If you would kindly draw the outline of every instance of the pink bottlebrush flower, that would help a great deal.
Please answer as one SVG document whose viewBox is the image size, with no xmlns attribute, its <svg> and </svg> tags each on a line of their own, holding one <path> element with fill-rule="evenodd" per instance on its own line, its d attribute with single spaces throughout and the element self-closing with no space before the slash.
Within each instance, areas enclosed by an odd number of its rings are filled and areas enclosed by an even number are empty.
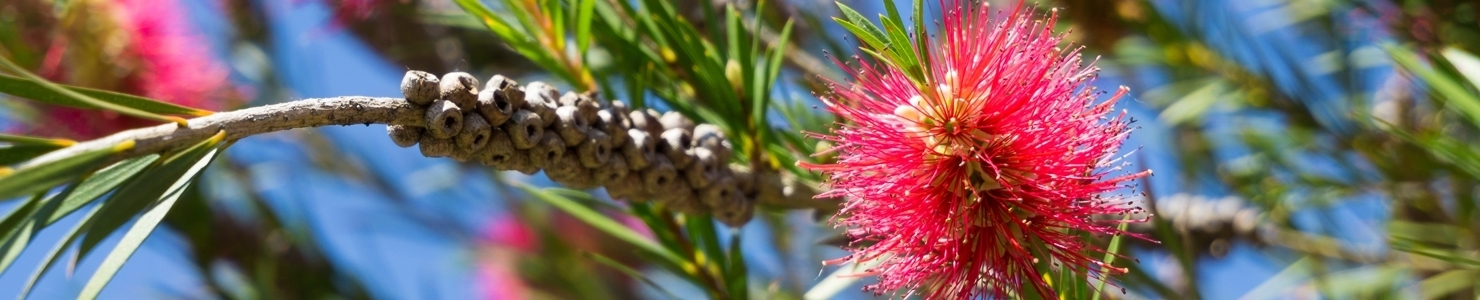
<svg viewBox="0 0 1480 300">
<path fill-rule="evenodd" d="M 73 37 L 120 43 L 116 57 L 104 57 L 112 59 L 124 72 L 119 83 L 107 85 L 120 87 L 121 91 L 194 108 L 216 110 L 231 104 L 239 95 L 228 79 L 228 70 L 212 56 L 209 45 L 193 31 L 183 7 L 175 0 L 117 0 L 90 7 L 106 9 L 101 16 L 110 17 L 118 29 L 108 32 L 119 37 Z M 67 126 L 65 134 L 86 138 L 96 137 L 125 129 L 154 124 L 150 122 L 107 112 L 59 107 L 48 109 L 48 117 Z"/>
<path fill-rule="evenodd" d="M 865 288 L 876 293 L 896 292 L 923 293 L 929 298 L 1008 297 L 1022 291 L 1055 294 L 1042 274 L 1050 266 L 1098 277 L 1125 271 L 1100 262 L 1105 250 L 1084 240 L 1083 234 L 1124 234 L 1111 223 L 1092 221 L 1092 216 L 1132 212 L 1125 197 L 1111 194 L 1151 171 L 1107 179 L 1121 164 L 1116 153 L 1129 132 L 1123 113 L 1113 114 L 1113 104 L 1128 91 L 1123 87 L 1106 101 L 1096 103 L 1101 93 L 1089 85 L 1099 69 L 1083 64 L 1078 50 L 1058 48 L 1063 36 L 1052 31 L 1057 17 L 1054 13 L 1040 20 L 1029 12 L 1015 10 L 1005 14 L 1006 20 L 993 21 L 987 7 L 948 10 L 938 37 L 930 40 L 928 74 L 921 89 L 900 70 L 862 62 L 859 68 L 842 67 L 856 75 L 854 83 L 831 83 L 831 94 L 823 98 L 830 111 L 847 121 L 828 135 L 812 135 L 833 143 L 836 162 L 802 165 L 828 175 L 830 188 L 818 197 L 841 197 L 846 200 L 834 223 L 846 227 L 856 246 L 847 261 L 883 260 L 866 274 L 877 275 L 879 282 Z"/>
</svg>

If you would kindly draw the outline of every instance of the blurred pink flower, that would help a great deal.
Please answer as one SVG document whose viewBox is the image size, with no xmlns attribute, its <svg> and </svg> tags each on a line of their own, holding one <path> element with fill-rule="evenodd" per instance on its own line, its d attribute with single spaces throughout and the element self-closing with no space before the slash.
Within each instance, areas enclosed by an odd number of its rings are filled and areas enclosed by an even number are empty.
<svg viewBox="0 0 1480 300">
<path fill-rule="evenodd" d="M 1080 274 L 1103 276 L 1124 271 L 1104 264 L 1098 258 L 1104 250 L 1084 240 L 1081 234 L 1122 234 L 1113 224 L 1093 221 L 1092 216 L 1130 212 L 1123 197 L 1111 194 L 1149 171 L 1107 179 L 1108 171 L 1118 169 L 1116 153 L 1129 132 L 1122 114 L 1113 113 L 1113 104 L 1127 92 L 1124 87 L 1105 101 L 1096 101 L 1102 94 L 1089 85 L 1099 69 L 1082 63 L 1078 50 L 1058 48 L 1063 36 L 1055 33 L 1056 13 L 1040 20 L 1030 12 L 1015 10 L 1005 13 L 1006 20 L 995 20 L 986 7 L 949 9 L 935 45 L 928 45 L 929 75 L 922 87 L 910 81 L 902 70 L 867 64 L 848 70 L 857 82 L 831 84 L 832 94 L 824 99 L 830 110 L 847 121 L 829 135 L 814 135 L 836 145 L 837 162 L 804 166 L 828 174 L 830 189 L 818 197 L 842 197 L 846 201 L 835 222 L 849 228 L 849 234 L 858 246 L 847 259 L 857 261 L 883 260 L 867 273 L 877 275 L 879 282 L 866 288 L 877 293 L 922 291 L 928 299 L 1006 298 L 1028 289 L 1050 296 L 1055 292 L 1040 272 L 1049 262 Z"/>
<path fill-rule="evenodd" d="M 78 36 L 73 39 L 96 39 L 102 41 L 120 40 L 122 44 L 115 58 L 100 53 L 95 55 L 122 67 L 125 72 L 117 86 L 124 92 L 190 107 L 208 110 L 222 109 L 240 98 L 239 92 L 228 80 L 228 71 L 222 63 L 214 58 L 209 44 L 205 42 L 187 18 L 191 15 L 176 0 L 118 0 L 91 6 L 107 10 L 102 16 L 111 18 L 117 29 L 110 32 L 120 37 L 90 36 Z M 97 137 L 125 129 L 154 124 L 146 121 L 102 111 L 65 108 L 50 108 L 47 115 L 50 119 L 67 125 L 62 133 L 84 138 Z M 49 58 L 61 57 L 55 53 L 66 49 L 67 41 L 59 39 L 50 51 Z"/>
</svg>

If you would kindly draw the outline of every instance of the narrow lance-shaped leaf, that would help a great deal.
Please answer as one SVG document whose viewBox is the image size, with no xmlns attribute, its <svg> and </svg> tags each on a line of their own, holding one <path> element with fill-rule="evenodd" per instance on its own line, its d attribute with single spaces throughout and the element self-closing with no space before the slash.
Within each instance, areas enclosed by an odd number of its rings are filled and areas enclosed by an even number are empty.
<svg viewBox="0 0 1480 300">
<path fill-rule="evenodd" d="M 80 103 L 94 107 L 136 117 L 165 122 L 172 122 L 184 126 L 188 125 L 187 121 L 181 117 L 166 116 L 142 110 L 138 108 L 102 100 L 71 90 L 50 82 L 22 68 L 4 56 L 0 56 L 0 68 L 8 69 L 12 73 L 20 74 L 22 78 L 38 85 L 47 91 L 64 96 L 53 99 L 69 99 L 73 102 Z"/>
<path fill-rule="evenodd" d="M 214 153 L 214 149 L 224 140 L 225 136 L 223 131 L 163 161 L 156 167 L 130 179 L 102 204 L 101 211 L 99 215 L 90 220 L 79 248 L 79 257 L 84 257 L 108 236 L 152 204 L 156 203 L 170 192 L 179 188 L 184 183 L 176 182 L 183 178 L 189 179 L 199 170 L 195 168 L 197 162 L 208 155 Z M 163 185 L 162 182 L 175 182 L 171 185 Z"/>
<path fill-rule="evenodd" d="M 79 153 L 70 157 L 63 158 L 51 163 L 19 169 L 8 175 L 0 175 L 0 200 L 13 198 L 51 189 L 66 182 L 73 180 L 82 174 L 93 169 L 100 163 L 109 159 L 112 155 L 132 148 L 136 144 L 131 140 L 109 147 Z"/>
<path fill-rule="evenodd" d="M 125 194 L 122 190 L 114 197 L 145 197 L 158 200 L 148 207 L 107 256 L 84 287 L 78 299 L 95 299 L 102 290 L 116 273 L 158 225 L 183 193 L 191 184 L 198 173 L 207 166 L 219 151 L 218 145 L 225 139 L 225 132 L 221 131 L 215 136 L 166 161 L 160 166 L 159 170 L 172 170 L 183 167 L 185 171 L 173 177 L 173 182 L 160 194 Z M 94 229 L 108 229 L 90 226 L 87 238 L 107 235 Z M 134 212 L 129 211 L 109 210 L 105 205 L 101 211 L 106 214 L 117 215 Z M 170 180 L 169 177 L 157 177 L 156 180 Z"/>
<path fill-rule="evenodd" d="M 212 114 L 211 111 L 188 107 L 138 96 L 110 91 L 52 83 L 68 90 L 105 102 L 136 109 L 146 112 L 158 114 L 170 114 L 194 116 L 204 116 Z M 49 89 L 42 85 L 30 80 L 23 78 L 6 75 L 0 75 L 0 93 L 6 94 L 50 104 L 92 109 L 99 109 L 103 108 Z"/>
<path fill-rule="evenodd" d="M 536 198 L 547 203 L 620 240 L 630 243 L 639 249 L 656 255 L 663 260 L 659 263 L 668 264 L 681 270 L 694 267 L 678 256 L 618 222 L 596 211 L 565 198 L 545 192 L 528 185 L 519 185 L 519 187 Z"/>
<path fill-rule="evenodd" d="M 37 232 L 45 229 L 58 220 L 112 190 L 125 180 L 140 172 L 158 157 L 157 154 L 123 161 L 104 169 L 59 193 L 43 199 L 32 199 L 13 211 L 0 222 L 0 235 L 4 241 L 4 247 L 19 250 L 27 247 Z M 0 270 L 8 270 L 16 257 L 8 254 L 0 262 Z"/>
</svg>

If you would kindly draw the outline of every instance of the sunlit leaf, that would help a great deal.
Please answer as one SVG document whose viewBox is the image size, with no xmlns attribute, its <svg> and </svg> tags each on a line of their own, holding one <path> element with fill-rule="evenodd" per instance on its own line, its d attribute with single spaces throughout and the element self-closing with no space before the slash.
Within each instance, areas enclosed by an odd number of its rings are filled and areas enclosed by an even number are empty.
<svg viewBox="0 0 1480 300">
<path fill-rule="evenodd" d="M 655 255 L 663 260 L 662 262 L 683 269 L 694 268 L 684 260 L 684 259 L 662 247 L 621 223 L 607 216 L 571 200 L 530 186 L 521 184 L 517 186 L 537 199 L 548 203 L 578 219 L 618 239 L 631 244 L 641 250 Z"/>
<path fill-rule="evenodd" d="M 1480 98 L 1463 87 L 1457 79 L 1437 72 L 1420 62 L 1417 55 L 1403 47 L 1392 45 L 1385 45 L 1383 47 L 1398 65 L 1416 75 L 1424 81 L 1440 99 L 1456 112 L 1470 119 L 1473 125 L 1480 126 Z"/>
<path fill-rule="evenodd" d="M 0 92 L 9 93 L 18 92 L 24 94 L 29 93 L 42 98 L 34 100 L 56 104 L 66 105 L 70 103 L 74 106 L 89 107 L 111 111 L 131 116 L 152 120 L 176 123 L 182 126 L 189 125 L 184 118 L 163 115 L 143 110 L 135 106 L 152 106 L 150 102 L 158 102 L 151 100 L 144 102 L 132 102 L 125 100 L 121 102 L 117 99 L 105 100 L 93 97 L 48 81 L 17 65 L 4 56 L 0 56 L 0 68 L 7 69 L 12 73 L 21 75 L 21 80 L 35 85 L 15 84 L 0 86 Z M 36 86 L 43 91 L 50 92 L 60 97 L 48 97 L 42 92 L 33 91 Z M 208 111 L 194 110 L 189 114 L 198 115 L 208 115 Z M 21 90 L 32 87 L 32 91 Z"/>
<path fill-rule="evenodd" d="M 149 207 L 143 209 L 143 213 L 108 255 L 83 288 L 80 299 L 95 299 L 102 290 L 116 273 L 158 225 L 183 193 L 191 184 L 199 172 L 209 165 L 219 150 L 218 145 L 225 139 L 225 132 L 221 131 L 216 135 L 165 161 L 156 170 L 172 173 L 161 173 L 149 172 L 140 177 L 150 177 L 155 180 L 151 185 L 167 187 L 156 194 L 151 194 L 152 190 L 120 190 L 114 197 L 123 197 L 125 201 L 135 197 L 139 199 L 150 199 Z M 95 237 L 106 237 L 111 230 L 106 223 L 89 222 L 88 234 L 83 241 L 85 247 L 89 240 Z M 99 211 L 115 216 L 127 213 L 131 215 L 133 211 L 116 209 L 110 210 L 106 203 Z M 184 168 L 183 172 L 173 174 L 173 170 Z M 169 185 L 159 184 L 172 181 Z M 145 192 L 136 194 L 124 192 Z"/>
<path fill-rule="evenodd" d="M 130 140 L 118 144 L 113 147 L 103 148 L 79 153 L 70 157 L 62 158 L 47 164 L 32 166 L 16 170 L 12 173 L 7 175 L 0 175 L 0 199 L 10 199 L 51 189 L 66 182 L 70 181 L 93 169 L 116 153 L 129 149 L 134 146 L 134 142 Z"/>
<path fill-rule="evenodd" d="M 102 204 L 100 213 L 89 222 L 80 245 L 78 257 L 84 257 L 108 236 L 146 208 L 157 203 L 171 192 L 179 189 L 200 170 L 197 165 L 203 158 L 214 154 L 216 148 L 225 138 L 224 131 L 164 160 L 158 166 L 128 180 Z M 169 185 L 161 183 L 174 182 Z"/>
<path fill-rule="evenodd" d="M 104 169 L 59 193 L 42 199 L 31 199 L 13 211 L 0 222 L 0 236 L 5 241 L 3 247 L 15 251 L 18 255 L 20 250 L 26 248 L 37 233 L 84 205 L 112 190 L 125 180 L 141 171 L 156 159 L 159 155 L 150 155 L 120 162 Z M 0 258 L 0 270 L 9 271 L 10 264 L 14 262 L 15 256 L 9 255 L 9 251 L 0 251 L 6 253 L 6 257 Z"/>
<path fill-rule="evenodd" d="M 112 104 L 151 113 L 196 116 L 203 116 L 211 114 L 211 111 L 187 107 L 137 96 L 109 91 L 72 86 L 60 85 L 67 89 Z M 0 93 L 50 104 L 92 109 L 105 109 L 103 108 L 65 95 L 48 89 L 32 81 L 17 77 L 5 75 L 0 75 Z"/>
<path fill-rule="evenodd" d="M 56 150 L 63 147 L 53 145 L 21 144 L 15 145 L 0 145 L 0 165 L 11 165 L 23 162 Z"/>
</svg>

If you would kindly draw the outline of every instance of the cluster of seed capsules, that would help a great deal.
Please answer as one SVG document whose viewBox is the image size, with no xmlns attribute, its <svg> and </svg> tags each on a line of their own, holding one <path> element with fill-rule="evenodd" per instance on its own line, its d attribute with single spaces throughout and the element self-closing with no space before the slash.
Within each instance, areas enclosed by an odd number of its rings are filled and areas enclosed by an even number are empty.
<svg viewBox="0 0 1480 300">
<path fill-rule="evenodd" d="M 388 125 L 388 135 L 400 147 L 418 146 L 423 155 L 429 157 L 448 157 L 461 162 L 475 162 L 500 170 L 512 170 L 532 175 L 542 170 L 553 182 L 577 189 L 604 187 L 613 198 L 631 201 L 656 201 L 675 211 L 692 215 L 712 213 L 715 218 L 732 227 L 742 226 L 752 218 L 757 198 L 780 197 L 757 185 L 781 185 L 773 180 L 760 180 L 744 166 L 730 166 L 731 146 L 720 127 L 708 124 L 697 124 L 674 112 L 661 114 L 651 109 L 632 110 L 622 101 L 602 102 L 592 93 L 561 92 L 547 84 L 537 81 L 524 86 L 498 74 L 479 89 L 479 80 L 466 72 L 451 72 L 439 78 L 427 72 L 408 71 L 402 81 L 401 89 L 407 101 L 425 109 L 427 123 L 421 126 Z"/>
</svg>

